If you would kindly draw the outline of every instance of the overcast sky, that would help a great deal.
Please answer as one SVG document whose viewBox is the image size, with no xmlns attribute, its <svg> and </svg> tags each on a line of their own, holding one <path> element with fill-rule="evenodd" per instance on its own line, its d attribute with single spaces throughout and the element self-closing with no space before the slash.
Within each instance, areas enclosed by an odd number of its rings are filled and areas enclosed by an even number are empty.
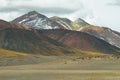
<svg viewBox="0 0 120 80">
<path fill-rule="evenodd" d="M 66 17 L 72 20 L 75 20 L 77 18 L 81 18 L 90 23 L 96 25 L 102 26 L 109 27 L 120 32 L 120 0 L 0 0 L 1 3 L 0 8 L 0 19 L 6 20 L 8 21 L 13 20 L 13 19 L 30 11 L 36 10 L 37 11 L 43 14 L 44 14 L 49 17 L 54 16 Z"/>
</svg>

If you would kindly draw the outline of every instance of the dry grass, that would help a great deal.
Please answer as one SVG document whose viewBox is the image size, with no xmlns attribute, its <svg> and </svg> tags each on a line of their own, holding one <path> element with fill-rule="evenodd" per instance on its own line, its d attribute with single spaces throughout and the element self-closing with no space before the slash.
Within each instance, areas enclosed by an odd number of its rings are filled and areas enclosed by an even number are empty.
<svg viewBox="0 0 120 80">
<path fill-rule="evenodd" d="M 27 65 L 15 66 L 0 67 L 0 80 L 120 80 L 120 60 L 119 58 L 111 57 L 107 58 L 98 57 L 94 57 L 88 60 L 89 59 L 84 59 L 78 58 L 74 56 L 74 57 L 56 57 L 47 56 L 46 59 L 53 59 L 54 57 L 54 60 L 50 62 L 47 61 L 47 62 L 36 64 Z M 65 63 L 66 61 L 66 65 Z"/>
<path fill-rule="evenodd" d="M 28 56 L 28 54 L 17 52 L 8 50 L 0 49 L 0 58 L 9 57 L 24 56 Z"/>
<path fill-rule="evenodd" d="M 7 70 L 5 71 L 1 71 L 0 74 L 0 79 L 3 80 L 120 80 L 120 72 L 118 71 L 98 71 L 100 70 L 96 71 L 91 70 L 93 71 L 81 70 L 15 70 L 9 71 L 11 70 Z"/>
</svg>

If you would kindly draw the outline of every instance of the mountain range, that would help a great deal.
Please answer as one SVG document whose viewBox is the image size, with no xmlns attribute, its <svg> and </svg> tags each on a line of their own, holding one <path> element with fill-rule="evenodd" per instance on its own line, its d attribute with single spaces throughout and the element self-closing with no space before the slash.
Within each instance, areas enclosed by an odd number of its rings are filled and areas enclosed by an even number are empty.
<svg viewBox="0 0 120 80">
<path fill-rule="evenodd" d="M 49 18 L 35 11 L 33 11 L 19 17 L 12 21 L 8 22 L 1 20 L 0 21 L 0 54 L 3 55 L 3 51 L 7 52 L 11 54 L 11 51 L 16 51 L 14 52 L 13 53 L 17 55 L 22 53 L 25 55 L 29 54 L 32 55 L 42 55 L 49 56 L 53 55 L 57 56 L 68 55 L 92 55 L 93 53 L 96 54 L 120 54 L 120 33 L 118 32 L 105 27 L 101 27 L 92 25 L 79 18 L 74 21 L 72 21 L 66 18 L 56 17 L 58 16 L 51 17 Z M 18 52 L 18 54 L 15 53 L 16 52 Z"/>
<path fill-rule="evenodd" d="M 66 18 L 63 18 L 55 16 L 49 18 L 35 11 L 32 11 L 28 13 L 19 17 L 12 21 L 10 22 L 17 24 L 19 24 L 30 27 L 30 28 L 35 29 L 41 30 L 42 29 L 64 29 L 78 31 L 87 33 L 94 36 L 107 42 L 110 44 L 120 48 L 120 33 L 116 31 L 112 30 L 109 28 L 97 26 L 92 25 L 88 23 L 82 19 L 79 18 L 74 21 L 72 21 Z"/>
<path fill-rule="evenodd" d="M 100 39 L 90 35 L 89 34 L 77 31 L 73 31 L 65 29 L 62 29 L 38 30 L 33 29 L 24 27 L 24 26 L 17 24 L 13 25 L 15 24 L 7 22 L 1 20 L 0 23 L 0 47 L 1 49 L 5 49 L 20 52 L 32 54 L 49 55 L 64 55 L 68 54 L 71 55 L 72 54 L 76 55 L 81 54 L 80 50 L 85 51 L 98 52 L 110 54 L 118 54 L 120 53 L 116 51 L 120 49 L 116 47 L 111 45 L 104 41 Z"/>
</svg>

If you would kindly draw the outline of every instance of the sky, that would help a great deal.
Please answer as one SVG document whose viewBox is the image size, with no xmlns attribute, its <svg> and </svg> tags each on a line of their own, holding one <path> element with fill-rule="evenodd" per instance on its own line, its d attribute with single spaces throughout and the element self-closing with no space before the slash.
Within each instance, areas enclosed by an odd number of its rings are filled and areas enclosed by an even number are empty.
<svg viewBox="0 0 120 80">
<path fill-rule="evenodd" d="M 10 21 L 24 14 L 25 14 L 30 11 L 34 11 L 34 10 L 49 17 L 56 16 L 64 17 L 68 18 L 72 20 L 74 20 L 78 18 L 82 18 L 83 19 L 87 22 L 91 24 L 101 26 L 108 27 L 112 29 L 120 32 L 120 0 L 0 0 L 1 3 L 0 8 L 0 19 L 7 20 L 5 21 Z"/>
</svg>

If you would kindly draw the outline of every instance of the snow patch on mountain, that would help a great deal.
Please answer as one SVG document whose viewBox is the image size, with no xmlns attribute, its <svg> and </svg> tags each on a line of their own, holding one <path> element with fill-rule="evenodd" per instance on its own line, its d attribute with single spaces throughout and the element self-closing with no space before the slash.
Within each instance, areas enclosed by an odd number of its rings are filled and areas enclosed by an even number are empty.
<svg viewBox="0 0 120 80">
<path fill-rule="evenodd" d="M 29 19 L 25 19 L 19 22 L 19 24 L 21 24 Z"/>
<path fill-rule="evenodd" d="M 57 23 L 50 20 L 49 19 L 49 18 L 35 11 L 31 11 L 33 12 L 30 12 L 12 21 L 14 23 L 16 23 L 24 25 L 34 29 L 59 29 L 63 27 L 63 26 Z"/>
<path fill-rule="evenodd" d="M 120 38 L 120 36 L 117 34 L 113 32 L 112 32 L 115 36 Z"/>
</svg>

